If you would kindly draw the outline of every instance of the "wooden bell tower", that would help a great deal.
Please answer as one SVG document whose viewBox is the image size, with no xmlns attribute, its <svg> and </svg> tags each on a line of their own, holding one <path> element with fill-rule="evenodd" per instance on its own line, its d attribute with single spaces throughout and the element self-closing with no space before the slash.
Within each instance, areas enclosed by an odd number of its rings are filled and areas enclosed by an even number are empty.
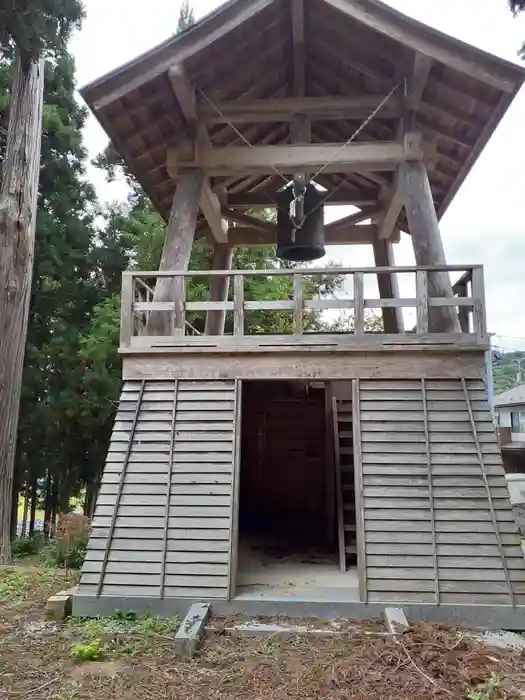
<svg viewBox="0 0 525 700">
<path fill-rule="evenodd" d="M 275 602 L 245 603 L 236 596 L 238 506 L 243 382 L 314 380 L 335 397 L 342 386 L 346 394 L 326 423 L 344 423 L 341 411 L 351 412 L 343 432 L 352 439 L 358 592 L 337 609 L 346 616 L 370 616 L 395 601 L 416 619 L 454 621 L 464 614 L 472 624 L 525 628 L 525 567 L 486 394 L 484 354 L 488 348 L 482 266 L 447 264 L 438 223 L 525 79 L 524 70 L 420 24 L 376 0 L 232 0 L 193 27 L 87 87 L 81 93 L 167 223 L 160 270 L 123 273 L 121 340 L 124 384 L 75 608 L 78 614 L 111 614 L 116 608 L 167 614 L 187 610 L 190 600 L 213 600 L 214 611 L 275 614 Z M 358 211 L 325 226 L 324 245 L 370 245 L 377 266 L 336 270 L 351 281 L 352 292 L 339 299 L 308 297 L 304 279 L 327 268 L 232 270 L 234 248 L 277 244 L 276 224 L 253 217 L 253 209 L 275 207 L 276 192 L 288 181 L 300 186 L 311 179 L 323 190 L 324 205 L 354 206 Z M 354 324 L 344 332 L 309 332 L 304 322 L 307 312 L 350 311 Z M 249 299 L 247 277 L 287 276 L 292 292 L 281 299 Z M 291 331 L 272 334 L 249 332 L 246 315 L 255 311 L 290 313 Z M 411 237 L 416 266 L 396 267 L 393 250 L 402 230 Z M 211 246 L 211 270 L 188 271 L 194 244 Z M 210 278 L 208 300 L 188 300 L 186 284 L 189 277 Z M 379 308 L 384 319 L 382 332 L 368 332 L 364 313 Z M 408 298 L 399 296 L 396 275 L 411 275 L 414 290 Z M 206 312 L 205 333 L 197 333 L 188 322 L 188 312 Z M 377 279 L 379 298 L 368 298 L 366 280 Z M 415 323 L 404 328 L 403 310 L 415 311 Z M 335 428 L 326 458 L 340 447 Z M 225 314 L 232 314 L 231 332 L 225 333 Z M 284 604 L 278 610 L 292 615 L 298 608 Z M 323 606 L 312 604 L 310 612 L 322 614 Z"/>
</svg>

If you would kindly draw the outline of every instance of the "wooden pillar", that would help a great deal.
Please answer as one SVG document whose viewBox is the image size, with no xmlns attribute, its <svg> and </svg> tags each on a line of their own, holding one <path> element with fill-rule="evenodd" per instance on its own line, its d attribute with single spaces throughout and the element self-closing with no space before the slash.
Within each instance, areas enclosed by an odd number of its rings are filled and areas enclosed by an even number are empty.
<svg viewBox="0 0 525 700">
<path fill-rule="evenodd" d="M 416 262 L 417 266 L 432 265 L 446 265 L 446 261 L 436 213 L 426 169 L 423 163 L 407 163 L 399 165 L 399 181 L 402 191 L 407 216 L 409 231 L 411 235 Z M 433 332 L 452 333 L 461 332 L 457 311 L 452 307 L 437 308 L 429 309 L 429 330 Z M 444 271 L 429 273 L 428 278 L 428 293 L 430 297 L 453 297 L 453 292 L 449 274 Z"/>
<path fill-rule="evenodd" d="M 227 270 L 231 269 L 233 258 L 233 247 L 228 244 L 222 244 L 216 243 L 213 252 L 211 269 L 216 270 Z M 215 311 L 208 311 L 206 315 L 205 332 L 206 335 L 223 335 L 225 326 L 226 310 L 217 310 Z M 210 284 L 210 301 L 217 301 L 222 302 L 227 301 L 230 276 L 212 276 Z"/>
<path fill-rule="evenodd" d="M 375 263 L 376 267 L 391 267 L 395 266 L 395 262 L 392 241 L 378 239 L 373 244 Z M 383 308 L 382 312 L 384 328 L 385 333 L 400 333 L 404 332 L 404 324 L 402 310 L 401 308 Z M 398 282 L 396 274 L 377 274 L 380 299 L 399 297 Z"/>
<path fill-rule="evenodd" d="M 184 271 L 188 269 L 194 238 L 200 199 L 204 177 L 202 169 L 189 169 L 181 172 L 174 197 L 159 268 L 162 271 Z M 158 278 L 152 301 L 174 301 L 177 293 L 185 296 L 184 285 L 179 286 L 176 279 L 170 278 Z M 170 312 L 159 311 L 151 313 L 146 331 L 150 335 L 170 335 L 172 331 L 172 319 L 174 315 Z"/>
</svg>

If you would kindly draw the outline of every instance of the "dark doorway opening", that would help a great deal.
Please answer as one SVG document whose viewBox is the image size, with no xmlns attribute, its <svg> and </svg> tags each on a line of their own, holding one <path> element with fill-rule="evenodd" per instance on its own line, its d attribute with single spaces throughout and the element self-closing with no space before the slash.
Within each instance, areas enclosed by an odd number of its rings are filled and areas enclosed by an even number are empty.
<svg viewBox="0 0 525 700">
<path fill-rule="evenodd" d="M 350 572 L 339 572 L 335 477 L 332 456 L 334 436 L 324 384 L 290 380 L 276 381 L 243 382 L 239 512 L 238 564 L 236 586 L 237 594 L 250 590 L 265 594 L 300 595 L 313 588 L 327 588 L 334 586 L 358 587 Z"/>
</svg>

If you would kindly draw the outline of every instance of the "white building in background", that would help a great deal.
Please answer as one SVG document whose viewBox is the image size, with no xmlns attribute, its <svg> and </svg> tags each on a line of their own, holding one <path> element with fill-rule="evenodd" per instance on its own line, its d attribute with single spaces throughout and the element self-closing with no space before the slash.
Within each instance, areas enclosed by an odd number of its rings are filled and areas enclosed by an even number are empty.
<svg viewBox="0 0 525 700">
<path fill-rule="evenodd" d="M 521 442 L 525 444 L 525 383 L 512 389 L 506 391 L 494 397 L 494 406 L 499 428 L 510 428 L 510 442 Z"/>
</svg>

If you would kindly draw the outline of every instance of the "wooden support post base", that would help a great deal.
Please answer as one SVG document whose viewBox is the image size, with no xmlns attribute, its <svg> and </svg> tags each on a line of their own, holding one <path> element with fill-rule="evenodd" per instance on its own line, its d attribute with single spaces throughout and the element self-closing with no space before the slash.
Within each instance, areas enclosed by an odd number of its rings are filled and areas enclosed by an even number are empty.
<svg viewBox="0 0 525 700">
<path fill-rule="evenodd" d="M 219 270 L 227 270 L 231 269 L 233 257 L 233 247 L 227 244 L 219 244 L 217 243 L 214 248 L 212 260 L 212 269 Z M 226 310 L 215 310 L 206 312 L 205 335 L 224 335 Z M 215 276 L 211 278 L 210 287 L 210 301 L 227 301 L 228 295 L 229 282 L 230 278 L 226 276 L 221 277 Z"/>
<path fill-rule="evenodd" d="M 390 241 L 378 239 L 373 244 L 375 263 L 377 267 L 391 267 L 395 266 L 392 243 Z M 403 313 L 401 308 L 382 308 L 384 331 L 386 333 L 402 333 L 404 329 Z M 399 297 L 397 278 L 395 274 L 386 273 L 377 275 L 380 298 L 394 298 Z"/>
<path fill-rule="evenodd" d="M 204 177 L 202 170 L 195 168 L 181 172 L 174 197 L 159 269 L 162 270 L 183 271 L 188 269 L 194 237 L 200 199 Z M 174 301 L 176 296 L 184 293 L 177 280 L 168 278 L 158 278 L 153 301 Z M 161 311 L 152 312 L 148 324 L 147 333 L 157 335 L 170 335 L 172 331 L 172 318 L 170 313 Z"/>
<path fill-rule="evenodd" d="M 446 265 L 446 261 L 435 208 L 426 169 L 423 163 L 406 162 L 399 166 L 399 183 L 404 199 L 408 225 L 412 240 L 416 262 L 417 266 L 432 265 Z M 430 309 L 429 318 L 429 332 L 461 333 L 457 310 L 452 307 L 436 307 Z M 430 272 L 428 276 L 428 293 L 430 297 L 453 297 L 453 291 L 448 272 Z"/>
</svg>

